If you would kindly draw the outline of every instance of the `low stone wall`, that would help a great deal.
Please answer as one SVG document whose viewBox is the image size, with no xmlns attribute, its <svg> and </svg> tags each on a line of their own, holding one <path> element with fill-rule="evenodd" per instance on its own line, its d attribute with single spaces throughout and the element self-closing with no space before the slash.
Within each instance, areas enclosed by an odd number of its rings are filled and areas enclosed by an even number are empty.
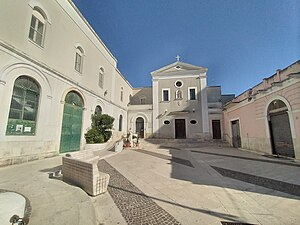
<svg viewBox="0 0 300 225">
<path fill-rule="evenodd" d="M 11 141 L 7 142 L 3 141 L 4 142 L 0 141 L 0 167 L 5 166 L 16 164 L 24 163 L 35 160 L 57 156 L 59 153 L 57 149 L 57 145 L 55 145 L 55 143 L 50 141 L 46 142 L 38 141 Z"/>
<path fill-rule="evenodd" d="M 99 157 L 85 158 L 87 155 L 83 153 L 82 158 L 76 158 L 64 156 L 62 160 L 62 165 L 63 181 L 68 182 L 80 187 L 90 195 L 95 196 L 106 192 L 109 181 L 110 176 L 105 173 L 99 172 L 97 164 Z M 81 157 L 78 154 L 77 157 Z"/>
<path fill-rule="evenodd" d="M 68 182 L 80 187 L 90 195 L 95 196 L 103 193 L 107 191 L 107 187 L 109 182 L 110 176 L 107 174 L 99 171 L 97 164 L 100 158 L 98 153 L 103 151 L 103 149 L 98 149 L 96 147 L 88 150 L 83 150 L 76 152 L 71 153 L 67 153 L 62 159 L 62 165 L 63 181 Z M 106 145 L 106 150 L 113 148 L 116 153 L 122 151 L 123 147 L 123 140 L 121 139 L 113 143 L 112 142 Z"/>
</svg>

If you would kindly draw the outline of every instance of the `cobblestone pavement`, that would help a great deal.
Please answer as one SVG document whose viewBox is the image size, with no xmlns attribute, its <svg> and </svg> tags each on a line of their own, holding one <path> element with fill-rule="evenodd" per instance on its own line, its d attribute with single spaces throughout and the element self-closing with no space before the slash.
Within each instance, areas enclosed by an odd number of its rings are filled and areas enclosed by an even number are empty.
<svg viewBox="0 0 300 225">
<path fill-rule="evenodd" d="M 134 151 L 146 154 L 159 158 L 169 160 L 169 161 L 177 163 L 183 165 L 187 166 L 192 167 L 194 168 L 193 164 L 189 161 L 185 159 L 177 158 L 179 157 L 170 156 L 154 152 L 140 149 L 136 150 L 134 150 Z"/>
<path fill-rule="evenodd" d="M 180 224 L 176 219 L 163 209 L 155 203 L 152 199 L 147 196 L 127 179 L 109 164 L 104 159 L 98 162 L 98 167 L 100 171 L 107 173 L 111 176 L 108 188 L 108 191 L 117 206 L 128 224 L 134 224 L 138 225 L 143 224 L 153 224 L 162 225 L 167 224 L 178 225 Z"/>
</svg>

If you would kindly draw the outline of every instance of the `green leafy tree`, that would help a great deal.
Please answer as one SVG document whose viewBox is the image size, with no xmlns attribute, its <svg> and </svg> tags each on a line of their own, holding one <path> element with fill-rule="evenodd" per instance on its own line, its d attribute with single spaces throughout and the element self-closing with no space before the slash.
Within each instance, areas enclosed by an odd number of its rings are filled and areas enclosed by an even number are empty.
<svg viewBox="0 0 300 225">
<path fill-rule="evenodd" d="M 95 115 L 92 115 L 92 127 L 85 135 L 86 142 L 89 144 L 96 143 L 103 143 L 108 141 L 112 135 L 111 128 L 112 130 L 113 126 L 114 118 L 106 114 L 100 114 L 102 115 L 97 114 L 93 114 Z"/>
</svg>

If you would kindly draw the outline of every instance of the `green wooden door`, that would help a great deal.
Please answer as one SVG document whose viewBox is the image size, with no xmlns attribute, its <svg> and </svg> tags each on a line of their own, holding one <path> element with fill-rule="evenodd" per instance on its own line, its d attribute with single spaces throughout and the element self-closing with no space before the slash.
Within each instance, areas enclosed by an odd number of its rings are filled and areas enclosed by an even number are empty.
<svg viewBox="0 0 300 225">
<path fill-rule="evenodd" d="M 75 96 L 77 95 L 79 97 L 77 93 L 73 92 L 71 92 L 67 95 L 66 99 L 66 103 L 64 105 L 64 109 L 62 125 L 61 137 L 60 146 L 60 153 L 62 153 L 74 151 L 78 151 L 80 148 L 81 133 L 82 125 L 82 113 L 83 111 L 82 104 L 77 104 Z M 71 101 L 70 98 L 70 94 L 71 96 Z"/>
</svg>

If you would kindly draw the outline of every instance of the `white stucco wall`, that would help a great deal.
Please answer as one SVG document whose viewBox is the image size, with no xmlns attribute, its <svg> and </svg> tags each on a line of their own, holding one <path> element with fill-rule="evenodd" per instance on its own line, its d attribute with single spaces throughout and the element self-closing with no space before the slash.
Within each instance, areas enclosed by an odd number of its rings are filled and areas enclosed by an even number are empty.
<svg viewBox="0 0 300 225">
<path fill-rule="evenodd" d="M 89 129 L 91 122 L 91 117 L 97 105 L 101 106 L 103 112 L 115 117 L 114 133 L 126 133 L 127 127 L 127 107 L 129 96 L 132 92 L 132 87 L 116 67 L 117 61 L 100 39 L 71 2 L 66 0 L 46 1 L 15 1 L 5 0 L 1 2 L 0 13 L 0 64 L 0 100 L 2 104 L 0 118 L 0 165 L 12 164 L 59 154 L 63 110 L 65 97 L 68 92 L 73 90 L 80 94 L 84 102 L 81 137 L 81 149 L 85 144 L 84 133 Z M 20 75 L 25 75 L 34 79 L 40 87 L 39 107 L 36 122 L 37 128 L 35 136 L 6 136 L 6 130 L 14 82 Z M 44 46 L 39 46 L 28 38 L 32 12 L 36 6 L 46 14 Z M 82 73 L 75 71 L 75 58 L 76 46 L 81 46 L 84 51 Z M 100 67 L 104 67 L 104 84 L 102 89 L 98 84 Z M 123 116 L 122 132 L 118 132 L 120 115 Z M 123 92 L 123 102 L 120 98 L 121 88 Z"/>
</svg>

